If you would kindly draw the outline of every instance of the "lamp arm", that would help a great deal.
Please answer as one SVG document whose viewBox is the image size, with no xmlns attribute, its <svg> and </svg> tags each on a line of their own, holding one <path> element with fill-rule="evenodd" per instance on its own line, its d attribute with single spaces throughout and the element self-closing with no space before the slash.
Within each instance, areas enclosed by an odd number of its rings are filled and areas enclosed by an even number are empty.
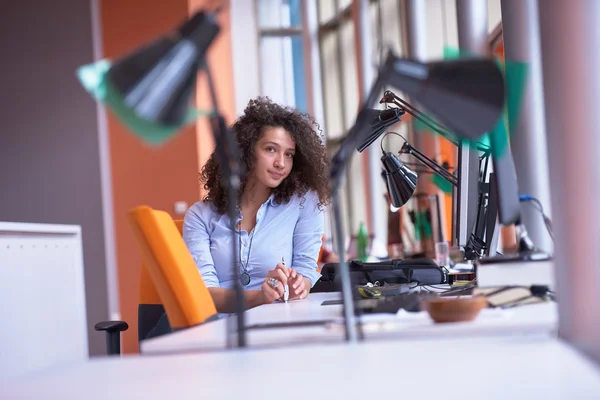
<svg viewBox="0 0 600 400">
<path fill-rule="evenodd" d="M 391 98 L 392 96 L 392 102 L 398 107 L 404 110 L 409 114 L 415 118 L 422 122 L 437 133 L 441 135 L 449 141 L 456 146 L 458 146 L 458 141 L 453 138 L 451 134 L 447 131 L 442 129 L 438 126 L 433 125 L 440 125 L 422 113 L 402 99 L 397 96 L 392 92 L 388 90 L 384 96 L 385 98 L 388 93 Z"/>
<path fill-rule="evenodd" d="M 459 142 L 451 136 L 453 135 L 445 129 L 440 127 L 440 124 L 423 113 L 418 110 L 414 107 L 391 91 L 387 90 L 384 94 L 385 103 L 390 101 L 398 107 L 406 111 L 406 112 L 426 125 L 431 129 L 442 136 L 457 147 L 459 146 Z M 481 151 L 487 154 L 490 152 L 490 148 L 479 143 L 477 143 L 477 150 Z"/>
<path fill-rule="evenodd" d="M 410 154 L 418 160 L 423 164 L 445 179 L 449 182 L 454 186 L 458 186 L 458 179 L 456 176 L 440 165 L 415 148 L 406 141 L 399 152 L 405 154 Z"/>
</svg>

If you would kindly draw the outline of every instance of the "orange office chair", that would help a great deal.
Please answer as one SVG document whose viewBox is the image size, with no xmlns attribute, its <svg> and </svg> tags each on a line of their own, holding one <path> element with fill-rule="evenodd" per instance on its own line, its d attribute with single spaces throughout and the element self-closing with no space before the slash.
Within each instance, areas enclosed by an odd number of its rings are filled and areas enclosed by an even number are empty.
<svg viewBox="0 0 600 400">
<path fill-rule="evenodd" d="M 165 314 L 165 310 L 159 294 L 152 280 L 152 279 L 143 260 L 140 272 L 140 285 L 139 292 L 138 315 L 138 343 L 147 338 L 158 323 L 161 317 Z M 182 234 L 183 220 L 173 220 L 180 234 Z"/>
<path fill-rule="evenodd" d="M 214 303 L 181 236 L 182 221 L 174 222 L 166 212 L 154 210 L 146 206 L 140 206 L 129 212 L 129 221 L 142 252 L 143 263 L 140 278 L 140 300 L 138 308 L 138 337 L 140 341 L 146 338 L 166 310 L 171 329 L 180 329 L 190 327 L 204 322 L 217 314 Z M 96 325 L 96 330 L 107 330 L 107 353 L 112 354 L 120 354 L 119 334 L 121 330 L 127 329 L 126 325 L 123 321 L 106 321 Z M 119 329 L 120 324 L 124 324 L 126 329 Z"/>
</svg>

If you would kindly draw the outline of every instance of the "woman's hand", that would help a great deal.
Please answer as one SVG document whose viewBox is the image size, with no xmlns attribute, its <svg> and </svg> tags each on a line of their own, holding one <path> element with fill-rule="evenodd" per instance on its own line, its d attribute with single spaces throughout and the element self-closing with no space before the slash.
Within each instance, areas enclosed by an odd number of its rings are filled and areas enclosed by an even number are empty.
<svg viewBox="0 0 600 400">
<path fill-rule="evenodd" d="M 291 269 L 282 264 L 278 264 L 274 269 L 269 271 L 261 287 L 261 291 L 263 296 L 264 304 L 269 304 L 283 297 L 284 291 L 284 285 L 288 284 L 288 279 L 291 273 Z"/>
<path fill-rule="evenodd" d="M 310 284 L 309 280 L 298 273 L 295 270 L 291 269 L 291 272 L 287 282 L 288 282 L 289 292 L 289 300 L 298 299 L 303 299 L 307 297 L 309 293 L 310 289 Z"/>
</svg>

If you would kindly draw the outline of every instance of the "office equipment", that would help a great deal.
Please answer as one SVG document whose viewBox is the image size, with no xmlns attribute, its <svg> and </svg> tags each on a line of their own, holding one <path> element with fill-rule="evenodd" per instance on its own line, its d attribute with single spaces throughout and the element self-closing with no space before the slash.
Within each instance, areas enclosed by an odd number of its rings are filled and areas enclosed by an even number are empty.
<svg viewBox="0 0 600 400">
<path fill-rule="evenodd" d="M 365 285 L 369 283 L 390 284 L 404 284 L 408 283 L 428 285 L 429 284 L 442 284 L 447 282 L 447 271 L 443 268 L 439 267 L 434 261 L 428 258 L 423 258 L 419 259 L 405 259 L 387 260 L 376 262 L 364 262 L 357 260 L 351 260 L 349 263 L 351 281 L 353 285 Z M 316 291 L 324 291 L 322 287 L 326 288 L 330 291 L 340 290 L 340 263 L 328 263 L 323 266 L 321 272 L 322 277 L 315 285 Z"/>
<path fill-rule="evenodd" d="M 388 105 L 392 104 L 403 110 L 458 147 L 457 171 L 456 175 L 449 173 L 418 151 L 414 151 L 408 147 L 402 152 L 412 154 L 422 162 L 445 179 L 453 184 L 457 189 L 453 192 L 453 235 L 452 240 L 453 244 L 465 248 L 468 258 L 472 259 L 474 255 L 470 254 L 477 245 L 479 236 L 473 237 L 473 233 L 477 228 L 479 213 L 484 193 L 481 192 L 480 182 L 486 182 L 487 174 L 482 170 L 486 165 L 490 151 L 489 147 L 477 141 L 472 140 L 468 142 L 460 139 L 447 127 L 429 117 L 390 90 L 386 90 L 379 103 Z"/>
<path fill-rule="evenodd" d="M 384 153 L 381 158 L 384 168 L 385 178 L 387 190 L 392 204 L 395 208 L 400 208 L 411 198 L 416 188 L 418 180 L 417 174 L 400 161 L 395 155 L 390 152 L 382 152 Z"/>
<path fill-rule="evenodd" d="M 331 176 L 332 182 L 332 201 L 338 250 L 341 257 L 340 271 L 344 301 L 345 334 L 348 341 L 358 340 L 353 313 L 350 276 L 347 265 L 344 260 L 344 233 L 341 226 L 341 217 L 339 189 L 345 168 L 357 144 L 364 140 L 368 127 L 367 111 L 376 101 L 384 85 L 393 85 L 404 91 L 416 101 L 428 109 L 450 128 L 460 132 L 464 135 L 476 137 L 492 128 L 497 122 L 502 114 L 504 106 L 504 81 L 501 71 L 493 61 L 480 59 L 456 60 L 425 64 L 398 58 L 390 51 L 358 114 L 355 125 L 351 128 L 332 160 Z"/>
<path fill-rule="evenodd" d="M 497 204 L 497 189 L 491 182 L 496 179 L 493 173 L 488 173 L 490 151 L 488 147 L 480 161 L 481 172 L 479 184 L 477 206 L 475 210 L 475 224 L 466 245 L 462 246 L 465 258 L 471 261 L 486 255 L 495 254 L 498 236 L 498 224 L 496 224 Z M 383 155 L 381 159 L 384 165 L 387 189 L 393 206 L 398 208 L 405 204 L 412 195 L 418 178 L 416 174 L 402 163 L 391 153 L 384 151 L 382 137 L 381 147 Z M 446 169 L 414 147 L 402 136 L 394 132 L 389 132 L 386 134 L 395 134 L 404 139 L 404 143 L 400 150 L 399 154 L 410 154 L 425 166 L 444 179 L 459 191 L 461 190 L 459 177 Z M 391 96 L 395 96 L 392 92 L 387 91 Z M 455 210 L 458 203 L 454 202 Z M 438 226 L 440 233 L 442 227 Z M 490 181 L 486 182 L 486 176 Z"/>
<path fill-rule="evenodd" d="M 369 135 L 361 142 L 357 148 L 357 152 L 361 152 L 374 142 L 387 128 L 402 120 L 402 115 L 406 112 L 400 108 L 389 108 L 391 109 L 379 110 L 368 110 L 374 115 L 368 117 L 372 121 Z"/>
<path fill-rule="evenodd" d="M 6 222 L 0 222 L 0 320 L 2 324 L 0 331 L 0 380 L 11 377 L 48 369 L 58 366 L 88 361 L 88 338 L 81 230 L 80 226 Z"/>
</svg>

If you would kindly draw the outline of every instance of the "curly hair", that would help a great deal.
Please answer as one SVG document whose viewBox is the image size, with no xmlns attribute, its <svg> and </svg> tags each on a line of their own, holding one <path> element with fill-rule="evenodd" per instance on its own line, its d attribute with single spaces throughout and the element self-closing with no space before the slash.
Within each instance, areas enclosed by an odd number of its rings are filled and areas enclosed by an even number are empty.
<svg viewBox="0 0 600 400">
<path fill-rule="evenodd" d="M 261 97 L 249 101 L 244 114 L 237 119 L 232 128 L 236 135 L 241 154 L 242 162 L 247 172 L 252 172 L 255 158 L 255 147 L 262 136 L 266 127 L 281 127 L 287 131 L 295 142 L 296 148 L 293 165 L 290 174 L 272 191 L 278 204 L 287 203 L 293 195 L 303 196 L 310 190 L 316 191 L 321 206 L 326 205 L 330 202 L 330 184 L 329 180 L 330 158 L 321 136 L 317 131 L 318 125 L 312 117 L 295 109 L 279 105 L 273 102 L 267 97 Z M 223 184 L 218 159 L 214 151 L 202 169 L 200 179 L 207 194 L 203 200 L 211 201 L 220 214 L 224 214 L 227 210 L 229 200 L 226 188 Z M 247 176 L 241 182 L 238 200 L 243 192 L 247 182 Z"/>
</svg>

